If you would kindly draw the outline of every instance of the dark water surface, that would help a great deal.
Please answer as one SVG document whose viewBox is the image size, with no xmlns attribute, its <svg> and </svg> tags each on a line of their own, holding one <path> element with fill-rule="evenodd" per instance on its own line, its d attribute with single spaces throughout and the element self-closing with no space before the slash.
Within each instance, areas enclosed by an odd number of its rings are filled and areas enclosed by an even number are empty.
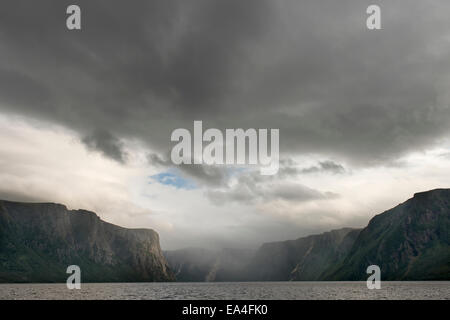
<svg viewBox="0 0 450 320">
<path fill-rule="evenodd" d="M 450 300 L 450 281 L 441 281 L 437 282 L 383 282 L 380 290 L 368 290 L 365 282 L 260 282 L 228 283 L 96 283 L 81 284 L 81 290 L 68 290 L 65 284 L 0 284 L 0 299 L 134 299 L 166 299 L 170 300 L 183 299 L 248 299 L 253 300 L 276 299 L 328 300 L 343 299 L 347 300 L 364 299 L 443 299 Z"/>
</svg>

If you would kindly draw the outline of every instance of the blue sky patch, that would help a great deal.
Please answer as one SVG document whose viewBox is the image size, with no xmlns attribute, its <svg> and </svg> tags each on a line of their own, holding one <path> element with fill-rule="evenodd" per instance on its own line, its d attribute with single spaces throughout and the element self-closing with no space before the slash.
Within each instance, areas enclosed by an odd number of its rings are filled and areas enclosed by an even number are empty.
<svg viewBox="0 0 450 320">
<path fill-rule="evenodd" d="M 196 189 L 197 187 L 194 182 L 184 178 L 181 176 L 173 172 L 163 172 L 149 177 L 151 178 L 151 179 L 156 181 L 161 184 L 166 185 L 173 186 L 178 189 L 184 189 L 189 190 Z"/>
</svg>

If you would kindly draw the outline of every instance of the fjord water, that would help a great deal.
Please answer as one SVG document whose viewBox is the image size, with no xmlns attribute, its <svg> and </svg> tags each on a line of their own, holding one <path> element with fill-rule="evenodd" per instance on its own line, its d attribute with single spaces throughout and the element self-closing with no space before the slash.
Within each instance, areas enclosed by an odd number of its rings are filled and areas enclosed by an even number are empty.
<svg viewBox="0 0 450 320">
<path fill-rule="evenodd" d="M 450 300 L 450 281 L 425 281 L 421 282 L 383 282 L 380 290 L 368 290 L 365 282 L 259 282 L 179 283 L 90 283 L 82 284 L 81 290 L 68 290 L 65 284 L 0 284 L 0 299 L 85 299 L 89 300 L 104 299 L 165 299 L 169 300 L 186 299 L 239 299 L 260 300 L 271 299 L 278 300 L 282 299 L 315 300 L 352 300 L 367 299 L 371 300 L 436 299 Z"/>
</svg>

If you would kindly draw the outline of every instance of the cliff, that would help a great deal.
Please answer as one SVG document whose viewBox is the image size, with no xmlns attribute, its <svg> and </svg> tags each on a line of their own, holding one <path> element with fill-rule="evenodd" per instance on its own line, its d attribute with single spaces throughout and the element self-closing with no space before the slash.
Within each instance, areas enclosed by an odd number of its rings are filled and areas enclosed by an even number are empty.
<svg viewBox="0 0 450 320">
<path fill-rule="evenodd" d="M 361 280 L 366 279 L 365 268 L 373 264 L 380 266 L 382 280 L 450 280 L 450 189 L 437 189 L 431 191 L 418 193 L 412 198 L 394 208 L 376 216 L 369 222 L 368 226 L 361 231 L 347 257 L 339 264 L 330 268 L 322 278 L 329 280 Z"/>
<path fill-rule="evenodd" d="M 80 265 L 83 282 L 106 282 L 167 281 L 174 280 L 174 276 L 170 270 L 160 248 L 158 235 L 155 231 L 148 229 L 127 229 L 102 221 L 95 213 L 82 210 L 68 210 L 64 205 L 49 203 L 21 203 L 5 201 L 0 201 L 0 282 L 65 282 L 68 276 L 66 269 L 68 265 Z"/>
</svg>

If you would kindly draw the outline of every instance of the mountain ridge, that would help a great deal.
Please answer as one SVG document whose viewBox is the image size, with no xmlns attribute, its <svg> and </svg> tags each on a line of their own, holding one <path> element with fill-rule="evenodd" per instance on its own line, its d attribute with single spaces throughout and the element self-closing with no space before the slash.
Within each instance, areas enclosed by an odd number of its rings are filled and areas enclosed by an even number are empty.
<svg viewBox="0 0 450 320">
<path fill-rule="evenodd" d="M 382 280 L 450 280 L 450 189 L 440 189 L 414 193 L 413 197 L 388 210 L 374 216 L 364 228 L 341 228 L 292 240 L 264 243 L 256 250 L 230 248 L 212 251 L 201 249 L 182 249 L 163 252 L 160 247 L 158 234 L 152 229 L 128 229 L 103 221 L 96 213 L 85 210 L 69 210 L 65 205 L 54 203 L 24 203 L 0 200 L 0 282 L 57 282 L 66 280 L 65 268 L 73 263 L 81 266 L 84 282 L 147 281 L 171 281 L 176 280 L 172 268 L 180 281 L 304 281 L 367 280 L 366 267 L 373 264 L 380 265 Z"/>
<path fill-rule="evenodd" d="M 371 219 L 365 228 L 343 228 L 291 240 L 265 243 L 260 246 L 251 259 L 242 266 L 238 277 L 226 280 L 231 281 L 316 281 L 367 280 L 366 268 L 371 264 L 380 265 L 382 280 L 450 280 L 450 189 L 439 188 L 414 194 L 411 198 L 393 208 L 376 215 Z M 189 261 L 189 267 L 195 271 L 195 261 Z M 178 266 L 182 264 L 182 260 L 178 259 Z"/>
<path fill-rule="evenodd" d="M 53 203 L 23 203 L 0 200 L 0 282 L 64 282 L 67 277 L 65 271 L 68 265 L 79 265 L 82 271 L 82 281 L 86 282 L 149 281 L 173 281 L 174 277 L 162 253 L 159 243 L 159 236 L 153 229 L 128 229 L 103 221 L 93 212 L 85 210 L 68 210 L 65 205 Z"/>
<path fill-rule="evenodd" d="M 413 197 L 391 209 L 387 210 L 371 219 L 367 227 L 363 229 L 348 256 L 337 266 L 330 269 L 324 280 L 334 280 L 343 278 L 351 280 L 363 280 L 363 266 L 374 264 L 379 265 L 382 271 L 382 279 L 389 280 L 437 280 L 450 279 L 450 189 L 435 189 L 430 191 L 415 193 Z"/>
</svg>

